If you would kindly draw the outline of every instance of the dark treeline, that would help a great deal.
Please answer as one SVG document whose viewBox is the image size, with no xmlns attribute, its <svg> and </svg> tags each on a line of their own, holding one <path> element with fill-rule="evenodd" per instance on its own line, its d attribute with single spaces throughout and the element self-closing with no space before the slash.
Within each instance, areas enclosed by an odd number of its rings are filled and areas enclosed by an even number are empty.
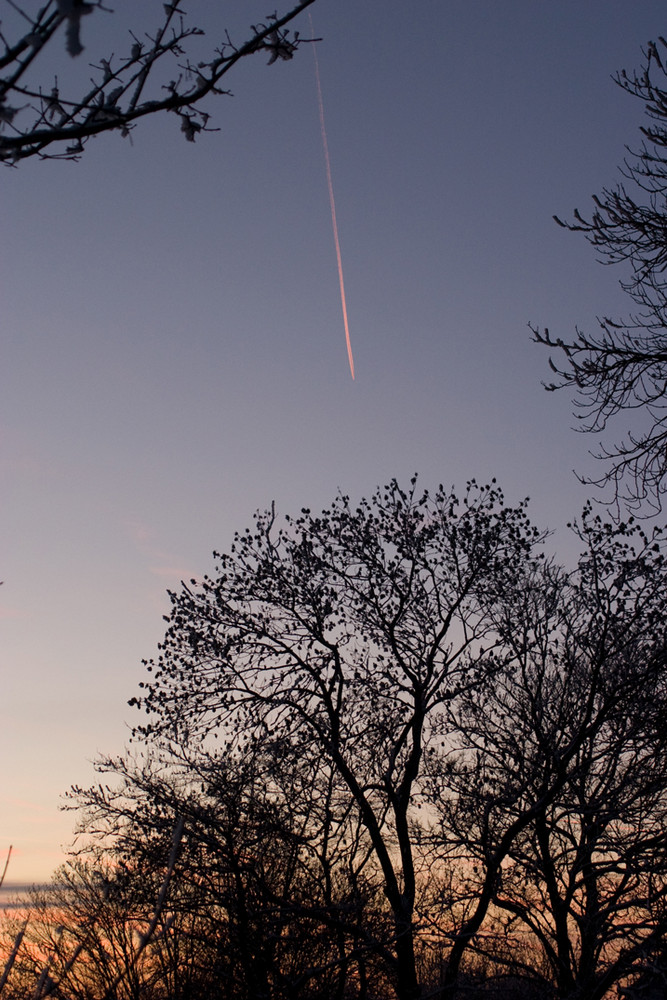
<svg viewBox="0 0 667 1000">
<path fill-rule="evenodd" d="M 131 753 L 98 762 L 101 785 L 71 792 L 86 836 L 49 891 L 33 894 L 27 927 L 3 990 L 6 997 L 121 998 L 392 998 L 492 996 L 594 998 L 663 982 L 663 944 L 667 921 L 667 788 L 665 562 L 661 532 L 646 533 L 633 523 L 608 526 L 587 509 L 576 527 L 582 556 L 569 572 L 541 555 L 543 537 L 529 522 L 524 504 L 509 508 L 498 488 L 469 485 L 462 501 L 446 491 L 418 493 L 415 480 L 405 491 L 394 482 L 355 507 L 342 495 L 326 511 L 282 520 L 268 511 L 217 560 L 216 574 L 171 595 L 172 609 L 158 659 L 147 663 Z M 7 953 L 23 928 L 23 913 L 9 913 L 2 932 Z"/>
</svg>

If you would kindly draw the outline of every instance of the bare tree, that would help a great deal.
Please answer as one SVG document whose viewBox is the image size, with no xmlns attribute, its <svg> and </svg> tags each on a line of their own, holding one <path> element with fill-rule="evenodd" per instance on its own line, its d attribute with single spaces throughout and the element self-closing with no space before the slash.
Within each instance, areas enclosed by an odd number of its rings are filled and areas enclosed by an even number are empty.
<svg viewBox="0 0 667 1000">
<path fill-rule="evenodd" d="M 539 535 L 527 520 L 524 504 L 508 508 L 499 489 L 470 484 L 462 502 L 445 490 L 418 495 L 415 478 L 406 492 L 395 481 L 355 508 L 344 495 L 318 517 L 306 510 L 279 529 L 274 511 L 258 515 L 253 529 L 237 536 L 229 554 L 218 556 L 218 574 L 171 595 L 172 609 L 159 660 L 147 664 L 149 672 L 139 703 L 149 715 L 138 734 L 152 742 L 212 739 L 216 734 L 240 760 L 253 740 L 270 738 L 272 761 L 309 778 L 292 787 L 290 803 L 299 812 L 325 780 L 331 789 L 326 808 L 335 829 L 360 828 L 391 915 L 391 925 L 376 945 L 399 1000 L 411 1000 L 421 993 L 415 944 L 419 931 L 414 914 L 421 860 L 418 833 L 426 800 L 422 787 L 425 762 L 446 761 L 446 705 L 468 688 L 479 686 L 495 664 L 493 607 L 505 591 L 514 587 Z M 267 769 L 266 780 L 271 781 L 275 763 Z"/>
<path fill-rule="evenodd" d="M 116 869 L 109 855 L 93 865 L 75 862 L 60 868 L 48 888 L 35 887 L 19 905 L 20 916 L 0 923 L 0 947 L 4 946 L 8 933 L 16 938 L 10 955 L 12 963 L 0 986 L 8 998 L 31 996 L 35 1000 L 56 996 L 65 1000 L 87 1000 L 92 996 L 137 1000 L 144 997 L 155 978 L 148 956 L 157 936 L 166 932 L 172 920 L 166 913 L 167 898 L 172 881 L 183 830 L 183 821 L 179 819 L 172 831 L 169 855 L 165 872 L 164 857 L 140 878 L 127 879 L 127 869 Z M 151 903 L 147 896 L 149 885 L 156 890 Z"/>
<path fill-rule="evenodd" d="M 206 97 L 230 93 L 222 87 L 224 79 L 240 60 L 258 52 L 269 54 L 269 63 L 292 58 L 300 43 L 299 32 L 291 33 L 287 26 L 315 0 L 300 0 L 288 13 L 271 15 L 263 22 L 251 26 L 249 39 L 238 45 L 227 34 L 206 57 L 194 62 L 187 56 L 188 43 L 205 32 L 189 22 L 181 0 L 164 3 L 162 20 L 151 33 L 136 34 L 129 30 L 128 51 L 121 57 L 107 52 L 97 57 L 92 80 L 82 93 L 62 93 L 57 77 L 49 81 L 40 78 L 40 57 L 57 45 L 61 34 L 69 57 L 78 57 L 84 50 L 82 41 L 89 16 L 102 17 L 112 14 L 100 0 L 49 0 L 34 14 L 27 5 L 8 0 L 14 19 L 10 30 L 0 21 L 0 74 L 0 160 L 11 165 L 29 157 L 78 159 L 91 136 L 114 130 L 126 138 L 142 117 L 168 111 L 178 117 L 185 139 L 192 142 L 200 132 L 209 130 L 210 112 L 204 109 Z"/>
<path fill-rule="evenodd" d="M 606 525 L 587 508 L 577 530 L 584 552 L 570 573 L 534 552 L 541 536 L 528 520 L 524 504 L 508 508 L 499 489 L 469 484 L 463 502 L 444 489 L 418 494 L 415 478 L 406 491 L 393 482 L 354 508 L 343 495 L 318 517 L 305 510 L 279 527 L 274 509 L 256 516 L 254 528 L 238 536 L 213 575 L 173 593 L 167 631 L 136 702 L 148 715 L 135 732 L 138 752 L 98 762 L 102 783 L 73 793 L 89 841 L 66 886 L 84 892 L 70 948 L 82 937 L 91 943 L 80 977 L 99 965 L 103 993 L 116 981 L 123 996 L 207 996 L 212 976 L 221 996 L 275 1000 L 425 996 L 514 995 L 600 1000 L 611 988 L 629 985 L 657 961 L 667 929 L 667 627 L 664 614 L 667 568 L 661 532 L 628 524 Z M 124 927 L 147 919 L 176 813 L 186 829 L 163 923 L 138 963 Z M 92 996 L 100 989 L 60 974 L 62 996 Z M 54 968 L 68 966 L 60 938 L 50 944 Z M 99 874 L 104 873 L 105 920 L 99 919 Z"/>
<path fill-rule="evenodd" d="M 624 70 L 615 78 L 620 88 L 642 101 L 650 123 L 642 127 L 643 143 L 637 151 L 630 150 L 621 170 L 622 182 L 594 197 L 594 208 L 589 218 L 575 210 L 573 221 L 564 222 L 555 216 L 557 223 L 572 231 L 583 232 L 599 254 L 603 263 L 624 265 L 630 275 L 620 283 L 633 301 L 633 313 L 627 321 L 601 320 L 599 333 L 580 333 L 569 341 L 532 327 L 535 341 L 559 351 L 559 360 L 549 362 L 558 380 L 545 386 L 550 390 L 565 387 L 575 391 L 575 413 L 584 431 L 599 433 L 633 413 L 633 424 L 619 444 L 603 446 L 597 455 L 607 464 L 602 477 L 586 481 L 612 490 L 611 502 L 647 511 L 660 511 L 667 486 L 667 290 L 664 275 L 667 259 L 667 94 L 664 59 L 667 43 L 662 37 L 646 46 L 644 71 L 629 76 Z"/>
<path fill-rule="evenodd" d="M 451 862 L 462 870 L 460 915 L 453 923 L 447 982 L 453 984 L 466 949 L 483 955 L 498 970 L 513 970 L 561 998 L 598 1000 L 639 966 L 667 932 L 667 740 L 663 726 L 667 701 L 667 632 L 663 618 L 667 567 L 659 531 L 649 536 L 626 525 L 611 530 L 587 512 L 579 532 L 586 547 L 574 574 L 547 565 L 509 601 L 497 628 L 515 655 L 482 693 L 459 702 L 458 730 L 461 753 L 438 798 L 442 805 L 441 844 L 449 847 Z"/>
<path fill-rule="evenodd" d="M 177 876 L 170 898 L 171 927 L 152 944 L 151 957 L 156 982 L 173 997 L 184 992 L 206 996 L 213 976 L 220 996 L 289 998 L 298 995 L 327 998 L 345 996 L 352 978 L 358 986 L 377 977 L 370 941 L 380 939 L 369 934 L 366 921 L 376 904 L 377 887 L 367 871 L 369 851 L 361 842 L 359 826 L 332 808 L 330 777 L 322 760 L 301 768 L 277 758 L 274 739 L 245 741 L 242 755 L 189 741 L 183 747 L 173 743 L 159 759 L 154 750 L 98 762 L 99 773 L 115 778 L 115 788 L 105 783 L 72 792 L 74 807 L 84 810 L 79 827 L 85 834 L 83 851 L 96 867 L 111 859 L 130 885 L 145 881 L 155 865 L 155 850 L 165 838 L 168 817 L 178 810 L 187 825 Z"/>
</svg>

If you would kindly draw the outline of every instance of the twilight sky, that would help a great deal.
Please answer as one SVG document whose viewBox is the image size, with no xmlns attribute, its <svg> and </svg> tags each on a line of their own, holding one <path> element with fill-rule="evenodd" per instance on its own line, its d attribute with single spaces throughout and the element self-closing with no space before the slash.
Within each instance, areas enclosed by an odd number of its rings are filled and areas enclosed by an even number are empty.
<svg viewBox="0 0 667 1000">
<path fill-rule="evenodd" d="M 136 714 L 126 706 L 163 631 L 167 589 L 212 570 L 211 550 L 222 549 L 273 499 L 282 512 L 327 506 L 339 489 L 357 498 L 394 476 L 404 481 L 416 470 L 427 487 L 497 477 L 512 503 L 529 494 L 535 523 L 555 531 L 549 546 L 565 561 L 576 552 L 565 523 L 579 513 L 587 494 L 571 471 L 595 471 L 587 451 L 595 442 L 573 432 L 569 398 L 544 392 L 548 354 L 529 340 L 528 321 L 568 337 L 576 324 L 591 331 L 597 315 L 627 313 L 616 271 L 600 266 L 587 242 L 558 228 L 550 217 L 588 209 L 592 192 L 615 182 L 625 143 L 637 144 L 642 107 L 611 83 L 612 72 L 641 66 L 641 45 L 667 30 L 664 3 L 657 0 L 385 0 L 381 3 L 317 0 L 312 8 L 320 68 L 356 374 L 352 382 L 347 362 L 311 51 L 304 45 L 293 61 L 268 66 L 265 53 L 246 60 L 227 81 L 235 96 L 213 102 L 215 132 L 186 143 L 175 115 L 139 124 L 130 143 L 110 134 L 90 142 L 81 163 L 31 161 L 2 172 L 0 274 L 0 531 L 1 720 L 0 853 L 13 843 L 12 882 L 47 879 L 71 837 L 73 816 L 59 812 L 60 797 L 72 783 L 90 783 L 97 752 L 121 752 Z M 89 63 L 126 48 L 126 31 L 158 21 L 161 1 L 142 4 L 147 24 L 136 24 L 131 0 L 114 0 L 115 15 L 96 13 L 84 23 L 84 52 L 73 67 L 62 49 L 50 52 L 41 82 L 51 87 L 53 74 L 90 73 Z M 268 11 L 264 2 L 190 0 L 186 9 L 214 45 L 226 26 L 239 43 Z M 295 27 L 308 36 L 307 15 Z"/>
</svg>

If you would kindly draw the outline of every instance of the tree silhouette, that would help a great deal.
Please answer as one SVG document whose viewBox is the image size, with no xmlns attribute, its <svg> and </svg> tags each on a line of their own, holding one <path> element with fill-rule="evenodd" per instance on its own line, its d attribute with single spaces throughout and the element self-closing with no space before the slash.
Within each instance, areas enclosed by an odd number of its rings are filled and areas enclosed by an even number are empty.
<svg viewBox="0 0 667 1000">
<path fill-rule="evenodd" d="M 482 693 L 461 699 L 457 729 L 461 754 L 441 790 L 442 836 L 454 862 L 468 872 L 466 911 L 454 930 L 448 973 L 469 947 L 499 968 L 516 970 L 562 998 L 602 998 L 648 955 L 665 934 L 667 893 L 667 741 L 663 722 L 667 705 L 667 635 L 663 612 L 667 570 L 659 531 L 648 535 L 629 525 L 611 529 L 587 510 L 578 531 L 585 548 L 575 572 L 569 574 L 550 564 L 538 568 L 508 602 L 498 629 L 514 655 Z"/>
<path fill-rule="evenodd" d="M 667 745 L 661 720 L 667 707 L 667 636 L 663 614 L 667 569 L 659 529 L 648 535 L 632 524 L 608 526 L 586 508 L 578 531 L 584 552 L 570 573 L 534 554 L 539 535 L 522 506 L 507 508 L 498 488 L 470 485 L 462 502 L 445 490 L 418 495 L 414 479 L 406 492 L 393 482 L 354 508 L 345 496 L 317 517 L 308 511 L 278 527 L 274 510 L 257 516 L 254 528 L 237 537 L 228 555 L 218 555 L 218 573 L 171 596 L 172 609 L 159 660 L 149 662 L 140 703 L 149 718 L 136 732 L 153 747 L 222 746 L 227 768 L 261 746 L 260 784 L 283 802 L 312 842 L 356 845 L 338 854 L 347 870 L 362 871 L 386 898 L 392 918 L 382 940 L 370 942 L 372 919 L 360 923 L 400 1000 L 435 989 L 440 975 L 426 954 L 437 947 L 442 963 L 441 997 L 456 996 L 461 973 L 477 954 L 506 968 L 512 934 L 529 943 L 522 964 L 510 948 L 511 970 L 564 997 L 598 996 L 629 976 L 665 930 L 666 870 Z"/>
<path fill-rule="evenodd" d="M 659 972 L 667 926 L 667 628 L 664 615 L 667 563 L 661 529 L 647 532 L 633 522 L 607 525 L 587 507 L 575 529 L 583 553 L 570 571 L 540 556 L 541 535 L 528 520 L 524 503 L 508 508 L 498 487 L 469 484 L 462 500 L 443 489 L 419 494 L 415 477 L 405 490 L 394 481 L 354 507 L 344 495 L 318 516 L 306 510 L 279 525 L 274 509 L 257 514 L 253 528 L 237 536 L 212 575 L 172 593 L 166 635 L 133 703 L 146 712 L 131 753 L 98 761 L 99 784 L 72 792 L 85 842 L 56 882 L 63 917 L 58 931 L 43 905 L 44 919 L 8 929 L 6 951 L 13 949 L 18 993 L 40 976 L 42 992 L 75 998 L 116 991 L 129 997 L 208 996 L 213 986 L 223 998 L 400 998 L 511 995 L 596 1000 Z M 166 905 L 154 906 L 177 816 L 183 833 Z M 137 951 L 135 934 L 155 925 L 149 946 Z"/>
<path fill-rule="evenodd" d="M 258 741 L 246 743 L 242 757 L 190 742 L 186 745 L 171 744 L 171 751 L 98 761 L 98 771 L 122 780 L 114 790 L 107 783 L 73 791 L 74 804 L 83 810 L 80 827 L 85 833 L 83 856 L 92 871 L 112 859 L 115 872 L 122 875 L 128 887 L 138 886 L 143 908 L 150 906 L 150 873 L 158 867 L 172 816 L 177 813 L 183 817 L 186 831 L 169 900 L 170 927 L 151 947 L 149 968 L 173 996 L 186 987 L 191 995 L 209 996 L 213 984 L 221 997 L 343 997 L 351 982 L 380 984 L 385 995 L 390 990 L 378 975 L 379 964 L 371 945 L 382 937 L 377 925 L 367 926 L 374 911 L 384 909 L 363 861 L 369 857 L 352 825 L 334 817 L 325 765 L 309 770 L 275 760 L 271 748 Z M 296 790 L 304 782 L 311 786 L 308 796 Z"/>
<path fill-rule="evenodd" d="M 395 481 L 355 508 L 344 495 L 318 517 L 307 510 L 278 527 L 274 510 L 257 515 L 254 528 L 236 537 L 229 554 L 218 556 L 218 574 L 171 595 L 172 609 L 159 660 L 147 664 L 149 675 L 139 702 L 149 719 L 136 733 L 153 744 L 180 745 L 218 738 L 227 752 L 241 761 L 257 740 L 269 754 L 264 779 L 269 786 L 283 772 L 305 776 L 292 782 L 288 802 L 296 815 L 320 812 L 342 843 L 356 836 L 358 847 L 351 863 L 371 868 L 391 911 L 391 926 L 376 944 L 400 1000 L 410 1000 L 421 993 L 417 968 L 415 907 L 422 857 L 418 832 L 428 800 L 424 783 L 425 768 L 446 768 L 447 706 L 466 690 L 480 687 L 498 665 L 493 608 L 517 583 L 539 535 L 528 521 L 524 504 L 508 508 L 499 489 L 470 484 L 462 501 L 444 490 L 418 495 L 415 478 L 405 491 Z"/>
<path fill-rule="evenodd" d="M 599 333 L 588 334 L 578 331 L 576 337 L 568 341 L 533 327 L 534 340 L 559 351 L 559 359 L 549 361 L 557 379 L 546 387 L 551 390 L 564 387 L 575 391 L 575 413 L 585 431 L 599 433 L 631 414 L 633 422 L 624 439 L 615 445 L 605 444 L 597 454 L 608 466 L 601 477 L 585 481 L 612 488 L 611 502 L 649 511 L 660 511 L 667 486 L 667 286 L 663 275 L 667 262 L 667 91 L 664 60 L 667 42 L 663 38 L 649 44 L 644 54 L 646 61 L 644 71 L 629 76 L 624 70 L 615 78 L 619 87 L 641 100 L 650 122 L 641 128 L 644 139 L 638 151 L 630 151 L 621 169 L 622 181 L 614 188 L 605 188 L 595 197 L 591 216 L 575 211 L 573 221 L 555 220 L 570 231 L 583 232 L 606 264 L 625 265 L 631 275 L 620 283 L 633 301 L 633 313 L 627 321 L 601 320 Z"/>
<path fill-rule="evenodd" d="M 250 37 L 240 45 L 233 42 L 228 33 L 205 59 L 192 62 L 187 53 L 188 43 L 205 32 L 189 22 L 181 0 L 163 4 L 163 18 L 153 31 L 140 36 L 131 32 L 126 55 L 98 57 L 94 78 L 83 93 L 62 93 L 57 77 L 47 83 L 39 78 L 40 57 L 47 51 L 52 52 L 63 29 L 65 34 L 65 48 L 70 57 L 77 57 L 83 52 L 86 23 L 90 16 L 103 17 L 112 13 L 98 0 L 48 0 L 35 15 L 12 1 L 12 11 L 16 16 L 10 28 L 1 24 L 0 42 L 4 47 L 0 60 L 0 160 L 12 165 L 28 157 L 78 159 L 91 136 L 112 130 L 127 138 L 142 118 L 169 111 L 178 117 L 184 138 L 192 142 L 199 133 L 209 130 L 210 113 L 203 108 L 207 96 L 230 94 L 220 86 L 239 61 L 258 52 L 269 53 L 269 63 L 291 59 L 300 43 L 299 34 L 285 27 L 315 0 L 302 0 L 286 13 L 273 15 L 251 27 Z"/>
</svg>

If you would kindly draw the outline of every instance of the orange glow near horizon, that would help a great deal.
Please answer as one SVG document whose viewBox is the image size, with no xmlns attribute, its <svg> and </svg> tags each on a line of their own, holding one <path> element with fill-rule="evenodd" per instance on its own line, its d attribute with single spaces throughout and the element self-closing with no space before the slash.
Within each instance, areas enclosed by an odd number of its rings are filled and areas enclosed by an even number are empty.
<svg viewBox="0 0 667 1000">
<path fill-rule="evenodd" d="M 349 365 L 352 379 L 355 380 L 354 362 L 349 331 L 345 291 L 340 247 L 330 161 L 324 115 L 324 111 L 319 70 L 319 66 L 315 42 L 313 42 L 313 49 L 318 100 L 320 125 L 325 162 L 333 231 L 337 262 L 341 301 Z M 309 10 L 311 34 L 314 34 L 311 15 Z"/>
</svg>

